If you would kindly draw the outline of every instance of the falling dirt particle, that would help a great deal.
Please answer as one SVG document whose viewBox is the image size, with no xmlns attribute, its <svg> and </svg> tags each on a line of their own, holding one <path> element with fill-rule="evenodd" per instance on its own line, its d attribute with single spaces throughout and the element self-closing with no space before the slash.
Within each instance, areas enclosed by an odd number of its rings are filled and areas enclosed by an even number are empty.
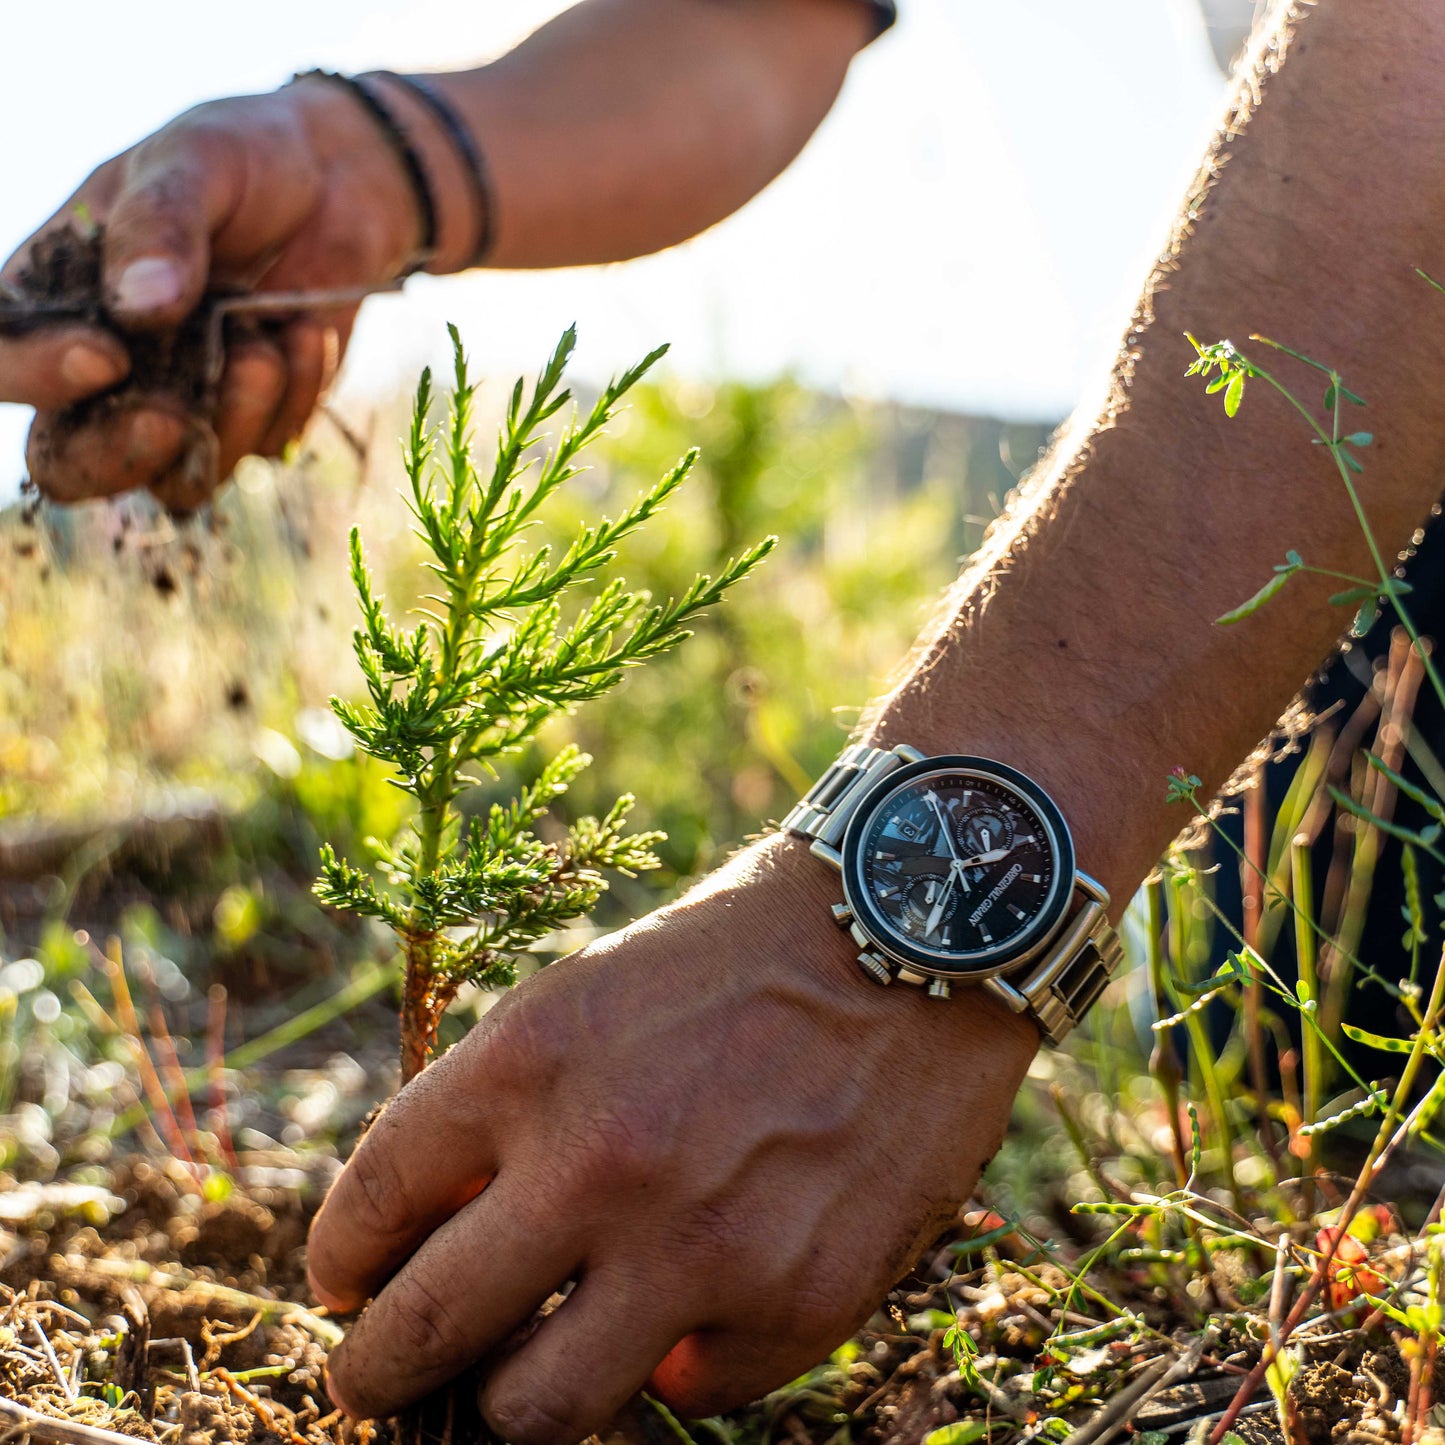
<svg viewBox="0 0 1445 1445">
<path fill-rule="evenodd" d="M 163 565 L 157 570 L 152 579 L 152 585 L 158 594 L 169 597 L 175 595 L 179 590 L 175 576 L 168 566 Z"/>
<path fill-rule="evenodd" d="M 249 708 L 251 702 L 249 691 L 245 683 L 241 681 L 237 681 L 228 688 L 225 695 L 226 706 L 235 711 L 241 711 Z"/>
</svg>

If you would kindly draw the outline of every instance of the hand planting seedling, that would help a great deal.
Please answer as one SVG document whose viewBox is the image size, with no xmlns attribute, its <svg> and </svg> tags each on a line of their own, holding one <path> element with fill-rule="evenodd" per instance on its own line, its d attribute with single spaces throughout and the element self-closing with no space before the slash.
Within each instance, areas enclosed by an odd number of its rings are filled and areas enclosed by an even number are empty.
<svg viewBox="0 0 1445 1445">
<path fill-rule="evenodd" d="M 774 545 L 768 538 L 725 565 L 717 577 L 698 576 L 681 597 L 659 604 L 614 576 L 573 607 L 566 606 L 608 568 L 621 541 L 646 523 L 685 480 L 697 456 L 692 451 L 616 518 L 583 526 L 563 554 L 522 545 L 548 498 L 580 471 L 579 455 L 605 428 L 625 394 L 663 354 L 663 347 L 606 386 L 590 409 L 574 417 L 542 453 L 544 430 L 571 399 L 561 380 L 576 339 L 569 328 L 530 392 L 517 382 L 489 469 L 479 469 L 470 442 L 474 393 L 460 339 L 453 327 L 455 382 L 445 423 L 433 425 L 431 375 L 424 373 L 417 391 L 405 459 L 411 506 L 439 588 L 414 629 L 406 632 L 388 619 L 374 590 L 357 531 L 352 533 L 352 573 L 362 617 L 354 642 L 369 700 L 332 706 L 361 749 L 396 770 L 395 784 L 415 800 L 417 813 L 400 838 L 376 845 L 365 867 L 324 851 L 317 893 L 325 902 L 387 923 L 402 954 L 401 1061 L 403 1082 L 421 1072 L 434 1045 L 440 1018 L 465 982 L 495 988 L 515 981 L 517 955 L 560 925 L 588 914 L 605 888 L 605 870 L 632 873 L 658 865 L 652 849 L 662 835 L 625 830 L 633 798 L 625 794 L 600 818 L 581 818 L 557 842 L 542 842 L 533 826 L 590 760 L 573 747 L 560 750 L 512 800 L 471 818 L 467 797 L 549 720 L 613 689 L 628 668 L 668 650 L 689 636 L 688 624 L 752 570 Z"/>
</svg>

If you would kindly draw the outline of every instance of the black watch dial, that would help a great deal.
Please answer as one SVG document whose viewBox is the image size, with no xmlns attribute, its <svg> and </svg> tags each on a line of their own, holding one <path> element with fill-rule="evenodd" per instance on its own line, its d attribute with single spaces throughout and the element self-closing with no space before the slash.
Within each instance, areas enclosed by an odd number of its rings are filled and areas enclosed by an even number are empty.
<svg viewBox="0 0 1445 1445">
<path fill-rule="evenodd" d="M 937 974 L 993 971 L 1021 958 L 1053 933 L 1067 908 L 1074 881 L 1074 857 L 1064 819 L 1046 793 L 1023 774 L 987 759 L 933 758 L 895 772 L 859 807 L 843 844 L 845 891 L 856 920 L 889 953 Z"/>
</svg>

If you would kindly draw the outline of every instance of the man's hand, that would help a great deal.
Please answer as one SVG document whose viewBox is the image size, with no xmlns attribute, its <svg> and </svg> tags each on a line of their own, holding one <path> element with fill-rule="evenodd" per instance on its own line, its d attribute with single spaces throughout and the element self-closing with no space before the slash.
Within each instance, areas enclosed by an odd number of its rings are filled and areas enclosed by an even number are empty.
<svg viewBox="0 0 1445 1445">
<path fill-rule="evenodd" d="M 815 1364 L 857 1327 L 966 1197 L 1004 1133 L 1010 1104 L 1039 1040 L 1033 1026 L 981 994 L 947 1005 L 904 986 L 884 991 L 861 976 L 827 906 L 839 896 L 835 878 L 797 843 L 774 840 L 741 857 L 685 900 L 541 973 L 499 1003 L 474 1031 L 392 1101 L 341 1174 L 312 1230 L 309 1269 L 318 1299 L 338 1311 L 370 1306 L 329 1361 L 333 1395 L 354 1416 L 389 1415 L 504 1343 L 557 1288 L 575 1280 L 571 1295 L 516 1352 L 499 1358 L 483 1390 L 483 1410 L 501 1436 L 524 1445 L 561 1445 L 600 1429 L 645 1382 L 682 1415 L 703 1416 L 756 1397 Z"/>
<path fill-rule="evenodd" d="M 214 102 L 193 109 L 93 173 L 41 232 L 71 225 L 79 215 L 104 226 L 104 302 L 126 331 L 163 331 L 179 325 L 208 289 L 231 286 L 260 291 L 371 286 L 396 277 L 418 244 L 417 208 L 400 165 L 373 121 L 340 85 L 311 79 L 273 94 Z M 148 485 L 167 498 L 167 476 L 188 438 L 185 421 L 163 405 L 101 412 L 95 425 L 76 433 L 54 431 L 53 411 L 122 382 L 131 368 L 127 348 L 113 332 L 77 325 L 44 328 L 20 339 L 0 339 L 0 399 L 39 408 L 28 451 L 32 477 L 43 492 L 66 501 Z M 218 418 L 219 476 L 227 476 L 241 455 L 277 455 L 305 424 L 337 366 L 356 314 L 354 305 L 294 320 L 276 335 L 248 341 L 228 355 Z M 5 264 L 0 279 L 13 285 L 23 273 L 33 238 Z"/>
</svg>

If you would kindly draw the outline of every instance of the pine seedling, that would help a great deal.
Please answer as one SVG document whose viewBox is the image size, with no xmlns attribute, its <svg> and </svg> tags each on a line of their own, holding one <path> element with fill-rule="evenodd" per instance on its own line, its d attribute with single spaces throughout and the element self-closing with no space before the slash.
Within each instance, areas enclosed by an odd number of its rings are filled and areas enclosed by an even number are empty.
<svg viewBox="0 0 1445 1445">
<path fill-rule="evenodd" d="M 603 432 L 624 396 L 664 353 L 661 347 L 604 388 L 591 408 L 554 423 L 572 398 L 561 380 L 576 339 L 569 328 L 530 391 L 517 381 L 489 467 L 480 467 L 471 445 L 475 390 L 456 328 L 451 328 L 455 382 L 443 421 L 434 425 L 431 373 L 421 375 L 405 449 L 408 501 L 436 583 L 409 631 L 390 620 L 376 591 L 357 530 L 351 533 L 351 573 L 362 617 L 353 639 L 368 697 L 331 706 L 360 749 L 391 767 L 394 783 L 416 801 L 415 814 L 398 839 L 369 842 L 374 856 L 362 867 L 324 847 L 316 893 L 324 903 L 385 922 L 398 939 L 404 972 L 401 1012 L 402 1082 L 421 1072 L 434 1046 L 441 1017 L 464 983 L 501 988 L 515 981 L 518 955 L 559 926 L 589 914 L 607 885 L 605 875 L 654 869 L 660 833 L 627 831 L 632 796 L 624 794 L 599 818 L 581 818 L 555 841 L 542 841 L 534 826 L 591 759 L 572 746 L 559 750 L 511 800 L 470 816 L 463 801 L 552 719 L 610 691 L 632 667 L 683 642 L 694 619 L 751 571 L 774 545 L 770 537 L 725 565 L 717 577 L 698 576 L 680 597 L 659 603 L 609 573 L 619 542 L 644 525 L 684 482 L 697 457 L 693 451 L 618 515 L 581 528 L 565 551 L 525 544 L 547 500 L 581 471 L 580 453 Z"/>
</svg>

